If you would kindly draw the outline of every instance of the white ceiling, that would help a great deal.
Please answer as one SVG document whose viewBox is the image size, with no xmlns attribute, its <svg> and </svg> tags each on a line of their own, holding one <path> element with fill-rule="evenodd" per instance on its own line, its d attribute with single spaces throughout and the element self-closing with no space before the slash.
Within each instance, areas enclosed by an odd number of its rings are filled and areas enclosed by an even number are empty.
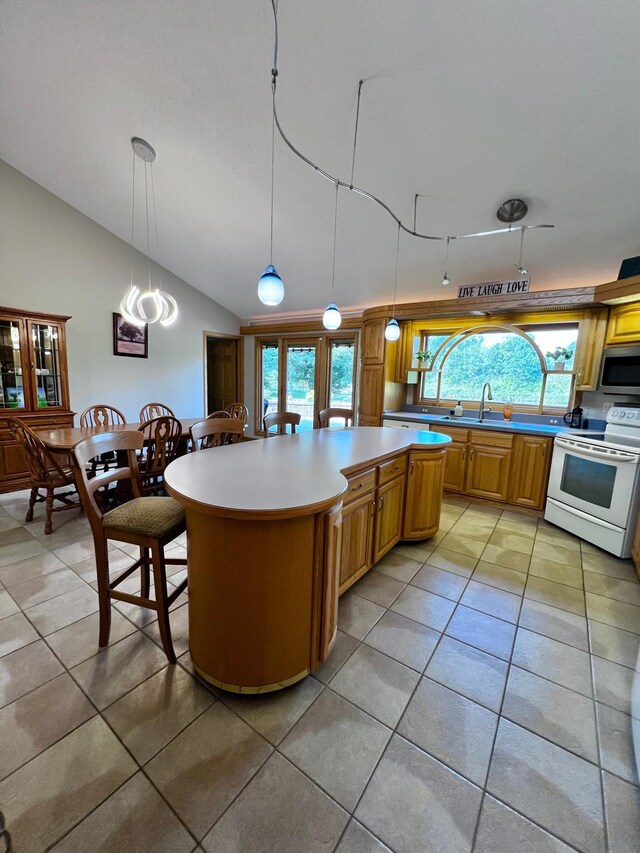
<svg viewBox="0 0 640 853">
<path fill-rule="evenodd" d="M 458 233 L 498 227 L 494 211 L 507 197 L 522 196 L 531 206 L 526 223 L 551 222 L 557 228 L 527 233 L 524 258 L 536 289 L 587 285 L 615 279 L 621 259 L 640 253 L 640 64 L 637 47 L 640 6 L 635 0 L 333 0 L 280 0 L 279 115 L 292 141 L 324 168 L 349 179 L 357 85 L 364 78 L 355 182 L 384 198 L 403 218 L 412 221 L 413 195 L 421 192 L 418 227 L 430 233 Z M 155 171 L 162 264 L 240 316 L 322 309 L 330 298 L 333 187 L 280 144 L 276 145 L 274 262 L 285 280 L 286 298 L 278 309 L 266 309 L 256 298 L 256 282 L 269 257 L 270 70 L 272 65 L 273 25 L 270 0 L 46 0 L 3 0 L 0 13 L 0 157 L 126 241 L 130 239 L 131 135 L 144 136 L 159 151 Z M 396 232 L 394 222 L 373 203 L 345 191 L 340 194 L 336 299 L 341 306 L 369 306 L 392 299 Z M 509 277 L 518 258 L 519 234 L 452 243 L 448 272 L 454 285 Z M 455 287 L 441 288 L 445 245 L 406 237 L 401 242 L 398 300 L 405 301 L 454 295 Z"/>
</svg>

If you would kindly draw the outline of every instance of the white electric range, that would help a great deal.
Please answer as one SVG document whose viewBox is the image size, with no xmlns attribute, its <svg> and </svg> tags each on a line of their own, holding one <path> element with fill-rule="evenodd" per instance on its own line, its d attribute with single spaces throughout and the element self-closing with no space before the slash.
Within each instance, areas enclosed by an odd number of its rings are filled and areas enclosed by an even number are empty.
<svg viewBox="0 0 640 853">
<path fill-rule="evenodd" d="M 617 404 L 608 411 L 605 433 L 601 435 L 559 435 L 555 437 L 545 515 L 545 519 L 619 557 L 628 559 L 640 503 L 640 405 Z"/>
</svg>

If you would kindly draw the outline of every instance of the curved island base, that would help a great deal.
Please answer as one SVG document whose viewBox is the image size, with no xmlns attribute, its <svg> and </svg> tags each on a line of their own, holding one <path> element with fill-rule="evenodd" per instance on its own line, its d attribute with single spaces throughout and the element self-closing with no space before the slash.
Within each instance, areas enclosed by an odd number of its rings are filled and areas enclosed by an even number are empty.
<svg viewBox="0 0 640 853">
<path fill-rule="evenodd" d="M 270 692 L 293 684 L 318 668 L 329 653 L 336 634 L 338 597 L 401 539 L 426 539 L 438 530 L 444 468 L 444 446 L 450 439 L 437 433 L 365 427 L 342 430 L 321 430 L 196 452 L 173 462 L 166 471 L 167 490 L 186 507 L 189 571 L 189 635 L 192 663 L 199 676 L 219 688 L 240 693 Z"/>
</svg>

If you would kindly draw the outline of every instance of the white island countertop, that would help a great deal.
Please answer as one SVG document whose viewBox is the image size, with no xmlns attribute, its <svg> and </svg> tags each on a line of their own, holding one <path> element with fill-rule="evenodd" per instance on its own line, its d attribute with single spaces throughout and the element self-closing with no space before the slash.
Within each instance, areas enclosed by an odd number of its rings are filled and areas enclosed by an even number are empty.
<svg viewBox="0 0 640 853">
<path fill-rule="evenodd" d="M 441 450 L 451 439 L 437 432 L 379 427 L 354 427 L 346 429 L 320 429 L 193 452 L 172 462 L 166 470 L 164 479 L 168 492 L 186 507 L 219 515 L 238 518 L 255 514 L 265 518 L 290 517 L 319 511 L 338 501 L 348 487 L 344 474 L 378 462 L 410 448 Z"/>
</svg>

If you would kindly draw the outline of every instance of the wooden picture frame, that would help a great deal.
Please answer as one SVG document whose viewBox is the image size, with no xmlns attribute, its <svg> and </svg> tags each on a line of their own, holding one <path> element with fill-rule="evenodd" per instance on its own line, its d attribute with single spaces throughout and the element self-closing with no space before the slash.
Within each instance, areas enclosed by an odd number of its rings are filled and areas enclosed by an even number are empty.
<svg viewBox="0 0 640 853">
<path fill-rule="evenodd" d="M 141 327 L 128 322 L 121 314 L 113 312 L 113 354 L 116 356 L 148 358 L 148 323 Z"/>
</svg>

